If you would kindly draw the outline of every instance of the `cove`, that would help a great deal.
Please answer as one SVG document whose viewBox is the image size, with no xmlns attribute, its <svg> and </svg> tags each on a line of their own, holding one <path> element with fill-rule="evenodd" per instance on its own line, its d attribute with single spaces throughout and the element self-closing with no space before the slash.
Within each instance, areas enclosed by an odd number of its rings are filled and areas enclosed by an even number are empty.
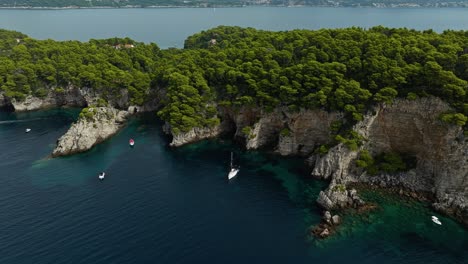
<svg viewBox="0 0 468 264">
<path fill-rule="evenodd" d="M 56 141 L 76 118 L 78 112 L 72 108 L 22 113 L 0 113 L 0 220 L 1 224 L 0 263 L 190 263 L 213 262 L 235 263 L 250 261 L 276 263 L 310 263 L 316 261 L 332 263 L 464 263 L 468 254 L 468 231 L 447 217 L 439 216 L 444 225 L 440 227 L 430 222 L 431 209 L 423 203 L 402 200 L 391 195 L 369 193 L 365 198 L 377 201 L 382 207 L 366 216 L 350 214 L 336 236 L 324 241 L 308 240 L 306 231 L 309 226 L 320 221 L 321 211 L 314 203 L 318 193 L 327 183 L 311 179 L 301 159 L 280 157 L 264 152 L 245 152 L 229 141 L 223 139 L 204 141 L 179 148 L 168 148 L 168 139 L 162 134 L 161 125 L 153 113 L 135 117 L 116 136 L 85 153 L 64 158 L 48 159 Z M 231 150 L 235 152 L 236 162 L 242 167 L 238 177 L 229 183 L 226 178 Z M 98 182 L 97 173 L 104 170 L 108 174 L 103 182 Z M 130 136 L 136 143 L 134 149 L 127 147 Z M 33 129 L 30 133 L 23 133 L 26 127 Z"/>
</svg>

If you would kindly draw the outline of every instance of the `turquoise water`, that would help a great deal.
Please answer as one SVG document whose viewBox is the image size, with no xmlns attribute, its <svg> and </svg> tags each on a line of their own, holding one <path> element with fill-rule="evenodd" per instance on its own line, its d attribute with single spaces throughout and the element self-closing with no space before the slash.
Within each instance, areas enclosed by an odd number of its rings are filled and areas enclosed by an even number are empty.
<svg viewBox="0 0 468 264">
<path fill-rule="evenodd" d="M 468 30 L 468 8 L 392 8 L 388 9 L 372 8 L 331 8 L 309 7 L 298 8 L 276 7 L 255 7 L 253 8 L 170 8 L 148 9 L 103 9 L 81 10 L 0 10 L 0 28 L 17 30 L 39 39 L 72 40 L 86 41 L 91 38 L 130 37 L 138 41 L 147 42 L 156 42 L 161 48 L 176 47 L 183 47 L 184 40 L 190 35 L 220 25 L 232 25 L 262 29 L 275 30 L 337 28 L 357 26 L 366 28 L 379 25 L 391 27 L 407 27 L 421 30 L 431 28 L 437 31 L 442 31 L 446 29 Z"/>
<path fill-rule="evenodd" d="M 0 238 L 0 263 L 252 263 L 312 263 L 316 261 L 330 263 L 466 263 L 468 243 L 468 231 L 453 221 L 439 214 L 443 226 L 437 226 L 430 221 L 431 210 L 425 204 L 405 201 L 392 196 L 369 193 L 366 197 L 381 203 L 382 207 L 368 215 L 349 215 L 336 236 L 323 242 L 309 239 L 306 231 L 309 226 L 320 221 L 320 210 L 314 203 L 318 193 L 327 183 L 308 178 L 301 159 L 287 159 L 259 152 L 245 152 L 226 140 L 211 140 L 174 149 L 167 146 L 169 141 L 161 132 L 160 125 L 153 114 L 134 118 L 119 134 L 88 152 L 64 158 L 48 159 L 56 140 L 64 133 L 77 114 L 75 110 L 52 110 L 30 113 L 0 113 Z M 231 150 L 235 152 L 235 162 L 242 167 L 236 179 L 228 182 L 226 178 Z M 108 173 L 104 182 L 99 182 L 97 175 L 101 171 Z M 130 136 L 137 142 L 134 148 L 127 147 Z M 23 133 L 26 127 L 33 129 L 30 133 Z"/>
</svg>

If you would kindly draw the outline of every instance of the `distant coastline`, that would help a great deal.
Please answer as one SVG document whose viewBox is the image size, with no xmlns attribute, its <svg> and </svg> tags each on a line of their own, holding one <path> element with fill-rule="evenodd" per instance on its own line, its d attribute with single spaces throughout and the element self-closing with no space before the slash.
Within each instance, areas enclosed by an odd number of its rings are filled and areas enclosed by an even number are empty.
<svg viewBox="0 0 468 264">
<path fill-rule="evenodd" d="M 449 8 L 454 9 L 459 8 L 463 9 L 468 8 L 468 3 L 464 4 L 455 6 L 447 5 L 429 5 L 425 6 L 409 4 L 379 5 L 367 5 L 363 6 L 355 5 L 350 6 L 340 5 L 268 5 L 219 5 L 207 6 L 195 5 L 191 6 L 187 5 L 178 5 L 156 6 L 87 6 L 89 7 L 81 6 L 69 6 L 59 7 L 37 6 L 0 6 L 0 10 L 48 10 L 93 9 L 142 9 L 175 8 L 241 8 L 264 7 L 282 7 L 299 8 L 310 7 L 333 8 L 370 8 L 381 9 L 406 8 L 413 9 L 436 8 Z"/>
</svg>

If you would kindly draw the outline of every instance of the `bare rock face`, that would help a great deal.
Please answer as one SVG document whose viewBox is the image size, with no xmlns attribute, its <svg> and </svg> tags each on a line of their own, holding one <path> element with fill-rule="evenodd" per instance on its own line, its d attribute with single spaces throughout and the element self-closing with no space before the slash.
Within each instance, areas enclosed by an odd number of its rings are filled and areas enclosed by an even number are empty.
<svg viewBox="0 0 468 264">
<path fill-rule="evenodd" d="M 334 112 L 330 113 L 322 110 L 301 110 L 297 112 L 292 112 L 286 109 L 279 108 L 269 113 L 264 113 L 259 110 L 243 108 L 237 113 L 230 117 L 234 122 L 237 129 L 236 136 L 246 138 L 246 149 L 257 149 L 268 146 L 273 146 L 282 155 L 306 155 L 311 153 L 317 146 L 328 142 L 330 138 L 330 132 L 329 128 L 332 122 L 340 118 L 340 114 Z M 252 128 L 249 135 L 244 135 L 242 129 L 248 126 Z"/>
<path fill-rule="evenodd" d="M 327 143 L 330 139 L 330 127 L 332 122 L 337 120 L 340 118 L 340 114 L 336 112 L 328 112 L 321 110 L 301 110 L 301 111 L 293 113 L 284 112 L 284 121 L 286 124 L 285 128 L 287 133 L 281 133 L 278 142 L 277 150 L 282 156 L 291 155 L 306 155 L 311 153 L 318 145 Z"/>
<path fill-rule="evenodd" d="M 250 135 L 246 135 L 246 149 L 258 149 L 267 145 L 271 143 L 276 142 L 278 138 L 279 132 L 283 126 L 283 121 L 281 117 L 278 113 L 271 113 L 261 117 L 259 121 L 255 123 Z"/>
<path fill-rule="evenodd" d="M 219 136 L 222 130 L 220 125 L 213 127 L 193 128 L 189 131 L 180 133 L 174 135 L 170 146 L 178 147 L 186 144 L 198 141 L 204 139 L 213 138 Z M 164 129 L 166 133 L 168 132 L 172 134 L 169 124 L 166 124 Z"/>
<path fill-rule="evenodd" d="M 23 100 L 19 101 L 13 98 L 9 100 L 15 111 L 28 111 L 41 109 L 46 108 L 62 106 L 69 106 L 84 107 L 88 105 L 88 100 L 90 100 L 86 98 L 87 93 L 88 93 L 86 89 L 79 89 L 73 86 L 68 87 L 60 90 L 51 90 L 46 96 L 41 98 L 30 95 Z"/>
<path fill-rule="evenodd" d="M 126 119 L 129 114 L 127 111 L 120 111 L 116 109 L 108 107 L 97 107 L 95 108 L 87 108 L 89 114 L 87 116 L 81 115 L 77 122 L 73 124 L 67 132 L 58 140 L 57 145 L 52 154 L 53 157 L 63 156 L 86 151 L 90 149 L 95 145 L 107 139 L 119 131 L 124 125 Z"/>
</svg>

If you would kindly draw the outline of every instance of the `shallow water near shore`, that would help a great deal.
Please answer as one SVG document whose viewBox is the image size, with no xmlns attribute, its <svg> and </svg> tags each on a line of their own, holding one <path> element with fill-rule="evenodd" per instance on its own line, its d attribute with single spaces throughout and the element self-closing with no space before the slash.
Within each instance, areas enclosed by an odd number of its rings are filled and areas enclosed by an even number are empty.
<svg viewBox="0 0 468 264">
<path fill-rule="evenodd" d="M 380 204 L 379 209 L 367 215 L 348 215 L 335 237 L 319 241 L 307 239 L 306 229 L 320 221 L 321 211 L 314 202 L 320 190 L 326 187 L 327 183 L 309 178 L 303 160 L 298 158 L 284 158 L 262 152 L 246 152 L 227 140 L 210 140 L 178 148 L 168 148 L 168 139 L 161 133 L 161 125 L 152 114 L 135 117 L 116 136 L 85 153 L 63 158 L 49 159 L 55 143 L 77 116 L 77 110 L 69 109 L 21 113 L 0 113 L 0 236 L 0 263 L 180 263 L 221 262 L 228 263 L 254 261 L 264 263 L 311 263 L 315 261 L 330 263 L 465 263 L 468 256 L 468 231 L 451 219 L 434 213 L 427 204 L 403 200 L 396 196 L 374 192 L 363 193 L 365 197 Z M 235 153 L 235 163 L 240 165 L 241 171 L 233 181 L 226 180 L 231 150 Z M 444 225 L 438 226 L 430 221 L 430 215 L 437 215 Z M 106 171 L 106 178 L 102 183 L 96 178 L 99 171 Z M 136 143 L 134 149 L 128 146 L 128 138 L 134 138 Z M 32 128 L 31 133 L 24 133 L 26 128 Z"/>
</svg>

